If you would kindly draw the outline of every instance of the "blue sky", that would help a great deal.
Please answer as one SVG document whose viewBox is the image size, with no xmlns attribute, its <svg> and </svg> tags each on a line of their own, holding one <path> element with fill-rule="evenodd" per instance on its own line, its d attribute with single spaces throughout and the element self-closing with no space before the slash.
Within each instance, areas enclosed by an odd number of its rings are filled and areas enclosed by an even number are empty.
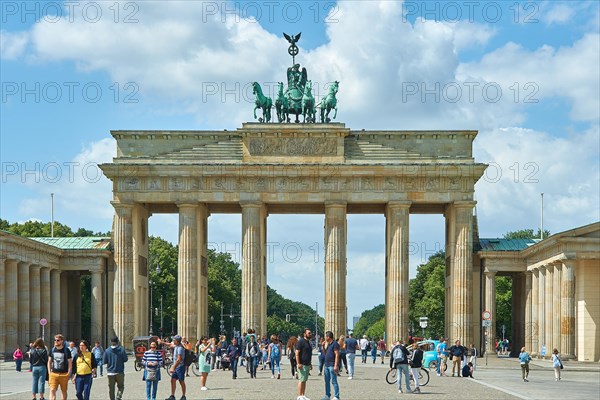
<svg viewBox="0 0 600 400">
<path fill-rule="evenodd" d="M 252 108 L 242 88 L 254 79 L 263 83 L 281 81 L 290 62 L 283 33 L 302 33 L 297 61 L 308 68 L 309 77 L 321 87 L 332 80 L 340 80 L 338 120 L 353 129 L 479 129 L 474 145 L 475 159 L 491 166 L 475 188 L 481 236 L 491 237 L 522 228 L 539 227 L 539 193 L 545 192 L 545 227 L 554 233 L 599 220 L 600 87 L 599 6 L 595 1 L 481 2 L 362 1 L 310 2 L 172 2 L 144 1 L 63 3 L 6 1 L 1 3 L 1 86 L 0 153 L 2 168 L 0 216 L 10 221 L 49 220 L 51 193 L 55 193 L 55 218 L 71 226 L 107 232 L 111 226 L 110 183 L 100 174 L 95 164 L 110 161 L 116 150 L 108 131 L 120 129 L 234 129 L 252 118 Z M 286 296 L 312 304 L 323 301 L 323 264 L 314 254 L 322 244 L 323 215 L 295 216 L 270 215 L 267 241 L 272 242 L 273 256 L 269 261 L 268 284 Z M 384 220 L 382 215 L 350 215 L 348 226 L 348 317 L 383 302 Z M 444 221 L 441 215 L 413 215 L 410 222 L 411 248 L 411 272 L 443 243 Z M 239 256 L 236 245 L 242 232 L 240 215 L 212 215 L 209 223 L 211 247 Z M 176 216 L 153 216 L 149 232 L 175 242 L 177 234 Z"/>
</svg>

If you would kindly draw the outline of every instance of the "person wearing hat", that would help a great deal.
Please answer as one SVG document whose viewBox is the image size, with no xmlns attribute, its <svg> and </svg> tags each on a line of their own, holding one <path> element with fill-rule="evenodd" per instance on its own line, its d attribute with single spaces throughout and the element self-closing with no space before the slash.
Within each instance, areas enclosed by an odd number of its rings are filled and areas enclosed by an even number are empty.
<svg viewBox="0 0 600 400">
<path fill-rule="evenodd" d="M 171 395 L 165 400 L 175 400 L 176 383 L 179 381 L 181 388 L 182 392 L 182 396 L 180 400 L 186 400 L 186 386 L 185 382 L 186 368 L 184 362 L 185 350 L 182 344 L 182 336 L 176 335 L 172 338 L 173 342 L 173 364 L 170 371 L 171 373 Z"/>
<path fill-rule="evenodd" d="M 109 389 L 109 396 L 110 400 L 115 400 L 115 383 L 117 387 L 116 399 L 121 400 L 124 389 L 124 364 L 128 359 L 127 355 L 123 347 L 119 345 L 119 341 L 118 337 L 113 337 L 111 340 L 111 345 L 104 353 L 102 362 L 107 365 L 107 373 Z"/>
</svg>

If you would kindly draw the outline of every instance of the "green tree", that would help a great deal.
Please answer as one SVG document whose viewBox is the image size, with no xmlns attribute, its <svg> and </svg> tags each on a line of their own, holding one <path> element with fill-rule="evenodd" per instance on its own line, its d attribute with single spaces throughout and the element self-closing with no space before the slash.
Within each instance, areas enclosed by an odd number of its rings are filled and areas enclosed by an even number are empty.
<svg viewBox="0 0 600 400">
<path fill-rule="evenodd" d="M 502 326 L 505 325 L 505 337 L 511 337 L 512 315 L 512 279 L 504 276 L 497 276 L 495 280 L 496 284 L 496 337 L 502 338 Z"/>
<path fill-rule="evenodd" d="M 353 333 L 355 337 L 362 337 L 362 335 L 367 334 L 368 329 L 378 322 L 383 319 L 385 321 L 385 304 L 381 304 L 369 310 L 364 311 L 361 315 L 358 321 L 353 329 Z"/>
<path fill-rule="evenodd" d="M 428 337 L 438 337 L 443 336 L 444 332 L 445 314 L 445 252 L 441 251 L 429 257 L 427 263 L 417 266 L 417 276 L 409 282 L 409 323 L 414 329 L 414 334 L 418 336 L 421 331 L 419 324 L 419 317 L 428 317 L 428 326 L 424 333 Z"/>
<path fill-rule="evenodd" d="M 152 302 L 151 310 L 159 309 L 158 315 L 154 314 L 153 319 L 153 333 L 160 333 L 161 316 L 160 312 L 161 298 L 163 305 L 162 309 L 163 313 L 163 335 L 177 331 L 177 269 L 178 247 L 165 240 L 158 237 L 149 236 L 149 277 L 153 285 Z"/>
<path fill-rule="evenodd" d="M 506 239 L 540 239 L 540 230 L 538 227 L 537 233 L 534 234 L 534 229 L 523 229 L 515 231 L 510 231 L 502 236 Z M 544 229 L 544 238 L 550 237 L 550 231 Z"/>
<path fill-rule="evenodd" d="M 382 338 L 384 337 L 385 327 L 385 317 L 383 317 L 370 326 L 368 328 L 363 334 L 366 335 L 371 338 Z"/>
</svg>

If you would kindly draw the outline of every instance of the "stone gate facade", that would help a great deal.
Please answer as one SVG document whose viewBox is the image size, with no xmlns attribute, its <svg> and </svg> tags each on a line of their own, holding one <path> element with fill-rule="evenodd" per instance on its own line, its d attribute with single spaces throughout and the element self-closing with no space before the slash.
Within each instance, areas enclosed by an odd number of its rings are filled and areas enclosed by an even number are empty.
<svg viewBox="0 0 600 400">
<path fill-rule="evenodd" d="M 386 216 L 386 335 L 389 343 L 408 334 L 409 218 L 410 213 L 440 213 L 446 217 L 447 293 L 446 302 L 448 334 L 469 343 L 479 336 L 478 307 L 473 306 L 473 230 L 474 186 L 487 166 L 475 162 L 472 155 L 472 144 L 477 131 L 354 131 L 339 123 L 321 124 L 274 124 L 246 123 L 235 131 L 111 131 L 117 142 L 117 156 L 112 163 L 100 165 L 105 175 L 113 181 L 115 282 L 114 287 L 114 331 L 127 344 L 133 336 L 146 333 L 148 325 L 148 218 L 155 213 L 179 213 L 178 331 L 192 340 L 208 332 L 207 220 L 212 213 L 242 213 L 242 283 L 241 328 L 254 328 L 260 334 L 266 333 L 266 234 L 268 215 L 276 213 L 324 213 L 325 328 L 339 335 L 346 332 L 346 217 L 348 213 L 380 213 Z"/>
</svg>

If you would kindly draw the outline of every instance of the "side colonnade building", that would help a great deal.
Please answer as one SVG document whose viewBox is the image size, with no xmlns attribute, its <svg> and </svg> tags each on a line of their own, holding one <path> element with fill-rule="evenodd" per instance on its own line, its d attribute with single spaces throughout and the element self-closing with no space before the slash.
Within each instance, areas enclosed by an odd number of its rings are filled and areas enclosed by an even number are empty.
<svg viewBox="0 0 600 400">
<path fill-rule="evenodd" d="M 78 237 L 26 238 L 0 230 L 0 355 L 10 356 L 18 344 L 23 349 L 43 333 L 48 345 L 53 344 L 48 341 L 57 333 L 61 333 L 71 340 L 82 338 L 81 312 L 82 308 L 81 277 L 85 275 L 91 275 L 91 309 L 90 340 L 99 341 L 105 346 L 108 337 L 112 332 L 112 317 L 109 310 L 112 306 L 112 294 L 113 268 L 111 244 L 111 237 Z M 47 323 L 42 329 L 42 319 Z"/>
</svg>

